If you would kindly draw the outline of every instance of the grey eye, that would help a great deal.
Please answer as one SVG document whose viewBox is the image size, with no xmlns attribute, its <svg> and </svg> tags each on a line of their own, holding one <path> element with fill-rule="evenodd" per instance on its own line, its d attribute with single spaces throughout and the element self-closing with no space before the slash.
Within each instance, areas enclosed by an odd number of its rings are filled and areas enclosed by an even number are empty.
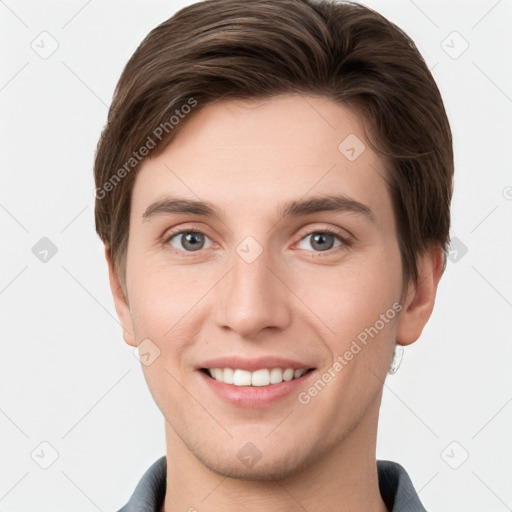
<svg viewBox="0 0 512 512">
<path fill-rule="evenodd" d="M 316 251 L 322 252 L 327 251 L 335 247 L 334 245 L 337 238 L 339 242 L 337 247 L 342 244 L 338 236 L 329 233 L 323 232 L 313 232 L 302 239 L 300 243 L 303 243 L 310 239 L 309 245 Z M 306 247 L 300 247 L 303 249 L 309 249 Z"/>
<path fill-rule="evenodd" d="M 169 241 L 174 248 L 178 250 L 185 250 L 186 252 L 190 252 L 197 251 L 204 248 L 206 239 L 207 237 L 202 233 L 190 231 L 183 231 L 172 236 Z"/>
</svg>

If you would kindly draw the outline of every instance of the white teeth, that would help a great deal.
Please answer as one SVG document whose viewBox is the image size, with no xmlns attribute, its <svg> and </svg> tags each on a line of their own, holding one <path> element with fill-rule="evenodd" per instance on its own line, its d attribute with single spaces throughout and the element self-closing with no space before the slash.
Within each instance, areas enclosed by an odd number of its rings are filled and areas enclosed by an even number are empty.
<svg viewBox="0 0 512 512">
<path fill-rule="evenodd" d="M 267 386 L 273 384 L 278 384 L 284 381 L 290 381 L 301 377 L 307 371 L 304 369 L 296 369 L 288 368 L 283 370 L 279 368 L 265 369 L 260 369 L 252 372 L 239 369 L 225 368 L 213 368 L 208 370 L 212 378 L 220 382 L 237 386 L 253 386 L 258 387 Z"/>
<path fill-rule="evenodd" d="M 219 368 L 215 368 L 210 370 L 213 378 L 214 378 L 217 380 L 223 381 L 223 369 Z"/>
<path fill-rule="evenodd" d="M 234 370 L 230 368 L 225 368 L 223 374 L 223 382 L 229 384 L 233 384 L 234 382 Z"/>
<path fill-rule="evenodd" d="M 270 384 L 276 384 L 282 382 L 283 371 L 279 368 L 272 368 L 270 372 Z"/>
<path fill-rule="evenodd" d="M 251 372 L 243 370 L 237 369 L 234 372 L 233 380 L 233 384 L 237 386 L 250 386 L 251 384 Z M 215 380 L 219 380 L 221 379 L 217 379 Z"/>
<path fill-rule="evenodd" d="M 283 373 L 283 380 L 285 381 L 289 381 L 293 379 L 294 375 L 294 370 L 289 368 L 290 369 L 286 369 Z"/>
<path fill-rule="evenodd" d="M 270 384 L 270 374 L 269 370 L 266 369 L 263 369 L 252 372 L 252 377 L 251 382 L 252 386 L 266 386 Z"/>
</svg>

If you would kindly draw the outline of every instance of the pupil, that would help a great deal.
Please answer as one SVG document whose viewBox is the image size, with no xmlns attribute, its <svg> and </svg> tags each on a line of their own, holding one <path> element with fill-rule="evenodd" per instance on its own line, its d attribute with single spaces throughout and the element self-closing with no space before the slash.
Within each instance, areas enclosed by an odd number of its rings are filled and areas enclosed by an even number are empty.
<svg viewBox="0 0 512 512">
<path fill-rule="evenodd" d="M 198 250 L 202 247 L 201 240 L 201 234 L 197 233 L 189 233 L 185 235 L 185 241 L 183 244 L 184 247 L 193 251 Z"/>
<path fill-rule="evenodd" d="M 316 248 L 320 249 L 321 251 L 328 250 L 332 248 L 334 240 L 333 241 L 333 236 L 328 234 L 317 233 L 312 237 L 313 239 L 312 245 L 315 246 L 315 244 L 319 244 Z M 326 243 L 326 239 L 329 239 L 330 243 Z"/>
</svg>

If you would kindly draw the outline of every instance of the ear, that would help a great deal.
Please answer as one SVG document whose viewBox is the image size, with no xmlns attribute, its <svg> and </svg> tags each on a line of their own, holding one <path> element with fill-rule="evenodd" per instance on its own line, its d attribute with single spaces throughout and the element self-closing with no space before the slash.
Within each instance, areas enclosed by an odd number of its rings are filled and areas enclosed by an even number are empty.
<svg viewBox="0 0 512 512">
<path fill-rule="evenodd" d="M 123 337 L 126 343 L 134 347 L 136 346 L 132 319 L 129 305 L 123 291 L 115 270 L 109 246 L 105 246 L 105 256 L 108 266 L 109 278 L 110 286 L 114 301 L 117 314 L 121 323 L 123 330 Z"/>
<path fill-rule="evenodd" d="M 434 305 L 438 284 L 444 269 L 444 253 L 443 248 L 437 245 L 432 247 L 421 256 L 418 261 L 418 282 L 409 284 L 403 303 L 403 308 L 400 314 L 397 329 L 397 336 L 396 340 L 399 345 L 407 345 L 411 344 L 417 340 L 431 315 Z"/>
</svg>

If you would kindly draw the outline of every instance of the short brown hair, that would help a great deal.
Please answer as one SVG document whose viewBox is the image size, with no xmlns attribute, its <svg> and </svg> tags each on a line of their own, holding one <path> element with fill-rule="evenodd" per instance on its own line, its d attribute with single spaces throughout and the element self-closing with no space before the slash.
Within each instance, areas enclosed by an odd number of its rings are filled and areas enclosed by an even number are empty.
<svg viewBox="0 0 512 512">
<path fill-rule="evenodd" d="M 156 156 L 163 151 L 175 135 L 198 110 L 220 99 L 261 99 L 289 93 L 323 96 L 353 108 L 363 118 L 369 143 L 387 162 L 389 187 L 393 202 L 405 281 L 418 279 L 417 258 L 433 243 L 448 248 L 453 171 L 453 153 L 450 127 L 438 88 L 425 62 L 411 39 L 399 28 L 378 13 L 359 4 L 308 0 L 208 0 L 185 7 L 150 32 L 126 64 L 116 88 L 106 124 L 97 147 L 94 169 L 96 188 L 95 220 L 97 232 L 110 251 L 120 282 L 124 284 L 131 199 L 137 169 L 149 151 L 137 151 L 154 143 L 149 155 Z"/>
</svg>

